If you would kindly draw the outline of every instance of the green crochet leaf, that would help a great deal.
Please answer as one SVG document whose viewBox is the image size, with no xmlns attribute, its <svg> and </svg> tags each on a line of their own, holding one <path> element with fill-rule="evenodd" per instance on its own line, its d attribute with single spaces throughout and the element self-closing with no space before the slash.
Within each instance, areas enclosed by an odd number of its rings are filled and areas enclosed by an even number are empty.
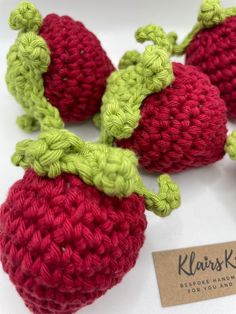
<svg viewBox="0 0 236 314">
<path fill-rule="evenodd" d="M 24 140 L 16 145 L 16 152 L 11 159 L 13 163 L 26 169 L 31 167 L 39 176 L 46 176 L 53 178 L 65 172 L 77 175 L 86 183 L 94 186 L 99 190 L 110 196 L 115 196 L 121 198 L 126 197 L 134 193 L 136 193 L 144 197 L 147 208 L 158 215 L 163 216 L 169 215 L 172 210 L 180 205 L 180 194 L 178 186 L 171 179 L 168 175 L 164 175 L 160 176 L 158 182 L 160 189 L 158 194 L 147 190 L 142 181 L 137 168 L 138 161 L 134 153 L 128 150 L 112 147 L 103 144 L 83 142 L 80 138 L 66 130 L 51 130 L 47 132 L 41 133 L 36 141 L 28 140 Z"/>
<path fill-rule="evenodd" d="M 139 123 L 140 117 L 140 108 L 144 99 L 149 95 L 155 92 L 159 92 L 171 84 L 174 78 L 172 66 L 170 59 L 172 48 L 171 42 L 161 27 L 154 25 L 148 25 L 137 30 L 135 36 L 138 42 L 142 43 L 146 41 L 152 41 L 154 45 L 148 45 L 145 49 L 144 53 L 141 54 L 135 51 L 127 52 L 121 60 L 119 65 L 120 69 L 112 73 L 108 80 L 106 90 L 102 100 L 101 115 L 100 119 L 101 123 L 101 133 L 100 142 L 111 144 L 114 138 L 119 139 L 129 138 Z M 96 118 L 96 123 L 100 120 Z"/>
<path fill-rule="evenodd" d="M 52 128 L 63 128 L 63 122 L 60 117 L 58 110 L 48 102 L 44 95 L 44 90 L 43 73 L 47 72 L 48 67 L 50 63 L 50 52 L 44 39 L 37 34 L 42 22 L 40 13 L 37 10 L 30 2 L 21 2 L 15 10 L 11 14 L 9 20 L 10 26 L 14 29 L 21 30 L 15 42 L 11 47 L 7 55 L 7 66 L 6 81 L 8 88 L 11 93 L 22 106 L 25 110 L 25 114 L 17 119 L 18 125 L 27 132 L 31 132 L 38 129 L 45 130 Z"/>
</svg>

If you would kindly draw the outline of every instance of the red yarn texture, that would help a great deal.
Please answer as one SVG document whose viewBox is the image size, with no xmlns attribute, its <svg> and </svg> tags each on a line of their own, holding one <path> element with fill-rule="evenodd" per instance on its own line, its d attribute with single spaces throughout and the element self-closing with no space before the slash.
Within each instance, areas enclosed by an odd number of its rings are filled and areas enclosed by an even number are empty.
<svg viewBox="0 0 236 314">
<path fill-rule="evenodd" d="M 33 313 L 40 314 L 46 313 L 61 314 L 72 314 L 82 307 L 91 303 L 113 286 L 120 282 L 123 277 L 135 264 L 139 251 L 143 244 L 146 225 L 144 199 L 136 194 L 122 199 L 108 196 L 91 186 L 86 185 L 75 175 L 64 174 L 54 179 L 39 177 L 33 170 L 28 170 L 22 180 L 17 181 L 10 190 L 7 200 L 2 206 L 0 212 L 0 256 L 4 269 L 9 275 L 26 304 Z"/>
<path fill-rule="evenodd" d="M 186 51 L 186 64 L 198 66 L 199 69 L 209 76 L 212 83 L 220 89 L 221 98 L 225 101 L 227 108 L 229 117 L 235 119 L 236 119 L 236 16 L 227 19 L 221 24 L 213 28 L 203 30 L 196 35 Z"/>
<path fill-rule="evenodd" d="M 59 16 L 55 14 L 50 14 L 44 18 L 43 24 L 40 30 L 40 34 L 46 41 L 50 50 L 51 56 L 51 63 L 47 72 L 44 76 L 44 81 L 45 95 L 48 99 L 50 103 L 58 108 L 62 117 L 65 122 L 75 122 L 82 121 L 95 114 L 100 110 L 102 96 L 105 90 L 106 83 L 106 79 L 114 69 L 113 65 L 107 56 L 96 36 L 85 28 L 83 24 L 67 16 Z"/>
<path fill-rule="evenodd" d="M 196 69 L 195 67 L 183 65 L 178 63 L 173 63 L 173 67 L 175 79 L 171 86 L 161 92 L 153 94 L 146 98 L 143 103 L 141 109 L 141 118 L 138 126 L 134 131 L 131 137 L 117 142 L 118 146 L 133 149 L 139 158 L 139 163 L 146 169 L 153 172 L 165 172 L 170 173 L 179 172 L 187 168 L 198 167 L 212 163 L 220 159 L 224 156 L 224 147 L 227 132 L 226 125 L 226 109 L 223 101 L 219 96 L 219 90 L 211 84 L 207 76 Z"/>
</svg>

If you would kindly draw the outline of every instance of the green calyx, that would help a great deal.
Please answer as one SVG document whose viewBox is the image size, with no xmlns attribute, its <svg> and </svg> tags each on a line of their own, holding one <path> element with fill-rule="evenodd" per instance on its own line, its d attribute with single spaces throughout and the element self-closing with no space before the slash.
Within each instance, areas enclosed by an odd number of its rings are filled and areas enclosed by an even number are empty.
<svg viewBox="0 0 236 314">
<path fill-rule="evenodd" d="M 180 203 L 180 194 L 178 186 L 171 179 L 168 175 L 164 175 L 160 176 L 158 182 L 160 189 L 159 193 L 157 194 L 147 190 L 142 181 L 137 169 L 137 159 L 134 153 L 128 150 L 108 146 L 103 144 L 83 142 L 80 138 L 66 130 L 48 130 L 50 131 L 41 133 L 36 141 L 30 140 L 24 140 L 16 145 L 16 151 L 11 160 L 15 165 L 23 167 L 24 169 L 31 168 L 40 176 L 46 176 L 53 178 L 65 172 L 77 175 L 88 185 L 93 185 L 99 190 L 110 196 L 115 196 L 120 198 L 127 197 L 133 193 L 136 193 L 144 197 L 146 206 L 150 210 L 160 216 L 166 216 L 170 214 L 173 209 L 179 207 Z"/>
<path fill-rule="evenodd" d="M 22 106 L 25 110 L 25 114 L 17 119 L 18 125 L 27 132 L 31 132 L 40 128 L 45 131 L 51 128 L 63 128 L 63 122 L 60 117 L 58 110 L 48 102 L 44 95 L 44 90 L 43 73 L 47 72 L 48 67 L 50 63 L 50 52 L 44 39 L 37 34 L 42 23 L 42 19 L 40 14 L 33 4 L 26 2 L 21 2 L 14 11 L 10 14 L 9 24 L 12 29 L 21 30 L 14 44 L 10 49 L 7 56 L 7 66 L 6 81 L 8 88 L 11 93 Z"/>
<path fill-rule="evenodd" d="M 236 131 L 234 131 L 228 136 L 225 146 L 225 152 L 229 155 L 232 160 L 236 160 Z"/>
<path fill-rule="evenodd" d="M 197 34 L 197 33 L 206 28 L 211 28 L 223 23 L 226 18 L 236 15 L 236 7 L 228 8 L 222 8 L 220 0 L 203 0 L 199 11 L 198 17 L 198 21 L 195 25 L 192 30 L 186 37 L 181 44 L 178 45 L 176 42 L 173 46 L 173 54 L 177 55 L 181 55 L 185 53 L 185 51 L 193 39 Z"/>
<path fill-rule="evenodd" d="M 103 143 L 111 144 L 114 139 L 118 139 L 129 138 L 139 123 L 140 117 L 140 108 L 144 99 L 150 94 L 161 91 L 171 84 L 174 79 L 172 64 L 170 60 L 170 56 L 172 52 L 172 45 L 170 40 L 161 27 L 153 25 L 148 25 L 137 30 L 135 34 L 136 40 L 141 43 L 151 40 L 153 44 L 146 47 L 144 53 L 140 53 L 136 51 L 128 51 L 122 58 L 119 67 L 120 69 L 112 73 L 108 80 L 106 90 L 102 101 L 101 114 L 100 118 L 96 115 L 95 124 L 101 127 L 101 134 L 100 141 Z"/>
</svg>

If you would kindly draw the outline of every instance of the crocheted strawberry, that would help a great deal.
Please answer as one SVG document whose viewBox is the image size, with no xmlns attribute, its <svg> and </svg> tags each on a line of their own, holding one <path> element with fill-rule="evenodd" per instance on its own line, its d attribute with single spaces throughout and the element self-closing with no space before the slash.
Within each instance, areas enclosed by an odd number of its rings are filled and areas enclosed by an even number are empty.
<svg viewBox="0 0 236 314">
<path fill-rule="evenodd" d="M 84 143 L 76 136 L 65 130 L 51 130 L 41 134 L 37 141 L 25 140 L 17 145 L 17 150 L 13 158 L 14 163 L 28 169 L 23 178 L 13 185 L 5 202 L 0 209 L 0 258 L 5 270 L 29 309 L 36 314 L 70 314 L 91 303 L 122 280 L 123 276 L 134 266 L 144 241 L 144 233 L 147 224 L 144 212 L 146 207 L 161 216 L 168 215 L 172 209 L 178 207 L 180 202 L 179 190 L 175 183 L 165 174 L 159 178 L 160 191 L 159 195 L 148 191 L 143 184 L 137 170 L 137 159 L 131 151 L 111 147 L 101 144 Z"/>
<path fill-rule="evenodd" d="M 229 117 L 235 119 L 236 119 L 236 40 L 236 7 L 227 9 L 222 8 L 219 0 L 204 0 L 201 7 L 198 18 L 198 22 L 194 27 L 190 34 L 186 37 L 182 44 L 174 46 L 174 54 L 180 55 L 186 53 L 186 64 L 197 66 L 202 71 L 208 75 L 212 83 L 220 89 L 221 98 L 225 101 L 227 108 Z"/>
<path fill-rule="evenodd" d="M 67 16 L 59 16 L 55 14 L 50 14 L 43 19 L 37 9 L 30 2 L 21 2 L 17 8 L 12 12 L 9 19 L 9 23 L 12 29 L 22 30 L 15 43 L 10 49 L 8 56 L 8 66 L 6 80 L 9 90 L 26 111 L 26 115 L 24 115 L 17 120 L 18 124 L 27 131 L 32 131 L 39 127 L 38 121 L 34 114 L 34 110 L 38 103 L 47 101 L 58 108 L 61 116 L 65 122 L 74 122 L 83 121 L 96 113 L 100 110 L 101 100 L 105 87 L 107 78 L 114 69 L 113 65 L 107 56 L 96 36 L 87 29 L 81 22 L 75 21 L 71 18 Z"/>
<path fill-rule="evenodd" d="M 120 70 L 113 73 L 109 78 L 101 109 L 100 123 L 101 127 L 101 142 L 111 144 L 114 140 L 118 146 L 131 149 L 137 154 L 141 166 L 150 171 L 163 172 L 178 172 L 188 168 L 198 167 L 212 163 L 224 157 L 224 146 L 226 139 L 226 109 L 223 101 L 220 97 L 218 89 L 211 84 L 209 78 L 194 67 L 170 62 L 170 55 L 172 50 L 173 34 L 166 35 L 161 28 L 154 25 L 148 25 L 137 30 L 136 39 L 140 42 L 151 40 L 155 44 L 147 46 L 144 53 L 140 54 L 136 51 L 128 51 L 120 61 Z"/>
</svg>

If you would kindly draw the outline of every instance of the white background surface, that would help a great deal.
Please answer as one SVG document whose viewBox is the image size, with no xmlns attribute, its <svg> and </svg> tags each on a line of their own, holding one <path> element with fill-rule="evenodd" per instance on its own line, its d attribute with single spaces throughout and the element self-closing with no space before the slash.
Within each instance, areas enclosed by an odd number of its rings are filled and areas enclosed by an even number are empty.
<svg viewBox="0 0 236 314">
<path fill-rule="evenodd" d="M 92 305 L 80 311 L 81 314 L 176 314 L 236 314 L 236 296 L 233 296 L 186 305 L 177 306 L 164 309 L 160 306 L 160 301 L 151 254 L 152 251 L 169 249 L 235 240 L 236 236 L 236 164 L 226 157 L 223 161 L 210 166 L 185 172 L 174 176 L 181 188 L 183 205 L 168 218 L 162 219 L 147 212 L 148 226 L 146 233 L 146 241 L 135 268 L 126 275 L 121 284 L 115 287 Z M 39 1 L 34 1 L 44 16 L 51 12 L 70 15 L 84 22 L 87 27 L 97 34 L 115 65 L 125 50 L 137 48 L 143 50 L 142 46 L 135 43 L 133 35 L 137 27 L 150 23 L 155 23 L 163 26 L 166 31 L 175 30 L 183 37 L 195 22 L 200 1 L 192 0 L 147 0 L 143 1 L 125 0 L 114 1 L 110 0 Z M 10 12 L 18 1 L 0 0 L 0 149 L 0 202 L 5 199 L 8 189 L 14 182 L 22 176 L 23 170 L 14 167 L 10 161 L 16 142 L 29 137 L 15 125 L 15 119 L 22 112 L 20 107 L 7 91 L 4 80 L 6 65 L 5 56 L 9 47 L 13 43 L 16 33 L 8 28 L 7 21 Z M 0 268 L 0 314 L 25 314 L 29 313 L 7 277 Z M 90 122 L 82 125 L 70 128 L 84 139 L 89 140 L 96 140 L 97 132 Z M 151 190 L 156 190 L 156 176 L 143 175 L 145 182 Z M 235 5 L 236 1 L 222 1 L 225 6 Z M 31 134 L 31 139 L 38 134 Z M 232 123 L 229 128 L 234 128 Z"/>
</svg>

